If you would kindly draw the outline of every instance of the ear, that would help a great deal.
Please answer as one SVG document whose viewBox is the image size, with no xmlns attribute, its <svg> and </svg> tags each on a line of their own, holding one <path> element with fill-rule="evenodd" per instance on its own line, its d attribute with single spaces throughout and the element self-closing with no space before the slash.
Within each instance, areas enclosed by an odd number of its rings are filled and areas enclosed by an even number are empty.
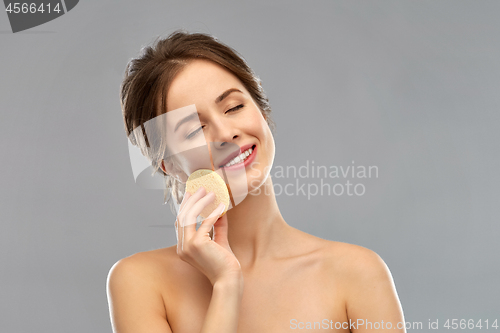
<svg viewBox="0 0 500 333">
<path fill-rule="evenodd" d="M 188 177 L 184 171 L 178 167 L 178 165 L 174 163 L 169 159 L 168 161 L 164 160 L 162 160 L 160 166 L 163 171 L 164 172 L 169 175 L 172 176 L 179 181 L 183 183 L 187 182 Z"/>
</svg>

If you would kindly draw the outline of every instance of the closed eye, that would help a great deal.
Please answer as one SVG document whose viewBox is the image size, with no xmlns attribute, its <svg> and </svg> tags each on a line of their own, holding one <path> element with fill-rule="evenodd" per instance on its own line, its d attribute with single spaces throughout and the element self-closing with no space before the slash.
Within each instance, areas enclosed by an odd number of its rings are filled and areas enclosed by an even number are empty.
<svg viewBox="0 0 500 333">
<path fill-rule="evenodd" d="M 200 132 L 200 131 L 202 128 L 203 127 L 199 127 L 199 128 L 192 132 L 186 136 L 186 139 L 190 139 Z"/>
<path fill-rule="evenodd" d="M 190 139 L 192 138 L 200 132 L 200 129 L 201 131 L 203 127 L 202 127 L 197 128 L 197 129 L 186 136 L 186 139 Z M 226 111 L 225 113 L 233 112 L 238 110 L 244 107 L 244 104 L 240 104 Z"/>
<path fill-rule="evenodd" d="M 230 109 L 225 112 L 225 113 L 232 112 L 236 111 L 242 108 L 243 107 L 245 106 L 242 104 L 239 105 Z"/>
</svg>

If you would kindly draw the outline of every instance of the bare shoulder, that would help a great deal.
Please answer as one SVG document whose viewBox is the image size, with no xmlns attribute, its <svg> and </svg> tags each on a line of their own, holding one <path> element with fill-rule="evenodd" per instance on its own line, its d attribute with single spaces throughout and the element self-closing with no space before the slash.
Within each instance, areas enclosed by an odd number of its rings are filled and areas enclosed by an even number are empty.
<svg viewBox="0 0 500 333">
<path fill-rule="evenodd" d="M 149 275 L 154 271 L 162 268 L 163 264 L 165 264 L 176 259 L 176 251 L 175 246 L 165 248 L 139 252 L 119 260 L 111 267 L 109 274 L 117 275 L 117 273 L 124 274 L 141 274 L 141 273 Z"/>
<path fill-rule="evenodd" d="M 112 266 L 108 274 L 106 287 L 113 331 L 123 333 L 144 331 L 171 332 L 167 319 L 164 301 L 164 293 L 161 281 L 165 275 L 165 264 L 169 259 L 170 249 L 162 249 L 137 253 L 119 260 Z"/>
<path fill-rule="evenodd" d="M 398 322 L 404 322 L 404 316 L 391 273 L 383 259 L 373 250 L 357 245 L 339 242 L 330 242 L 327 256 L 331 274 L 339 286 L 340 294 L 344 301 L 347 316 L 354 321 L 362 318 L 371 322 L 381 321 L 390 322 L 395 330 Z M 405 332 L 399 329 L 393 332 Z"/>
<path fill-rule="evenodd" d="M 179 280 L 190 280 L 198 277 L 200 274 L 194 267 L 181 260 L 177 254 L 177 245 L 148 251 L 139 252 L 124 258 L 115 263 L 108 274 L 108 284 L 111 279 L 118 281 L 125 280 L 130 282 L 135 281 L 145 288 L 147 287 L 161 295 L 162 298 L 168 297 L 171 293 L 170 287 L 178 284 Z"/>
<path fill-rule="evenodd" d="M 362 246 L 336 241 L 325 240 L 322 247 L 322 254 L 325 259 L 334 272 L 337 277 L 342 277 L 350 281 L 355 281 L 358 279 L 366 279 L 376 277 L 387 277 L 390 273 L 387 266 L 381 257 L 374 251 Z"/>
<path fill-rule="evenodd" d="M 110 269 L 107 278 L 107 285 L 108 297 L 114 292 L 128 289 L 131 285 L 136 286 L 140 286 L 142 292 L 146 289 L 152 293 L 161 294 L 159 287 L 159 280 L 165 275 L 165 268 L 169 260 L 174 259 L 169 248 L 140 252 L 118 260 Z"/>
<path fill-rule="evenodd" d="M 299 230 L 295 228 L 292 240 L 294 250 L 290 252 L 300 251 L 305 254 L 313 254 L 313 257 L 323 262 L 330 272 L 338 277 L 341 275 L 347 278 L 359 277 L 360 275 L 364 276 L 372 274 L 381 274 L 383 275 L 388 273 L 388 269 L 385 263 L 377 253 L 365 247 L 353 244 L 343 242 L 328 240 L 315 236 Z"/>
</svg>

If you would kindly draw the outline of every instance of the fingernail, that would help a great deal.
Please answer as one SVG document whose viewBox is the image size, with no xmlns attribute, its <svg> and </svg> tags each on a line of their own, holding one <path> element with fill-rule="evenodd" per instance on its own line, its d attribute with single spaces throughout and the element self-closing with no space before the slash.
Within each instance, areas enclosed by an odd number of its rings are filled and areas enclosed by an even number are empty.
<svg viewBox="0 0 500 333">
<path fill-rule="evenodd" d="M 219 216 L 220 218 L 220 215 L 224 212 L 225 208 L 225 206 L 222 202 L 220 205 L 222 206 L 220 211 Z"/>
<path fill-rule="evenodd" d="M 202 186 L 200 186 L 196 192 L 197 193 L 205 189 L 204 188 L 203 186 Z"/>
</svg>

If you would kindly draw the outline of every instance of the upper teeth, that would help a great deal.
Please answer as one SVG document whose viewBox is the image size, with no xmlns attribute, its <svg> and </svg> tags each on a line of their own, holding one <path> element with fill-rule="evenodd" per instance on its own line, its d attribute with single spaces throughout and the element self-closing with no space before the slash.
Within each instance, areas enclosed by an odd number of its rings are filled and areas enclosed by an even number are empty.
<svg viewBox="0 0 500 333">
<path fill-rule="evenodd" d="M 241 163 L 246 160 L 248 156 L 253 152 L 252 148 L 249 148 L 249 149 L 245 151 L 231 160 L 226 164 L 223 166 L 227 167 L 231 166 L 235 164 Z"/>
</svg>

